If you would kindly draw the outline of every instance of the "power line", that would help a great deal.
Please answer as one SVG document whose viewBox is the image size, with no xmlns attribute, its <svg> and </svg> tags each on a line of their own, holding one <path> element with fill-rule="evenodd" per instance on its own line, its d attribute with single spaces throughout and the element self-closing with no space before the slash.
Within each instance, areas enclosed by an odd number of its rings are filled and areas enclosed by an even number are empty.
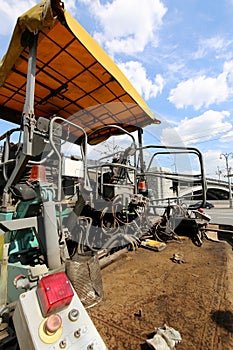
<svg viewBox="0 0 233 350">
<path fill-rule="evenodd" d="M 179 143 L 183 143 L 197 140 L 207 137 L 209 135 L 200 135 L 202 136 L 191 138 L 181 139 L 181 142 Z M 198 143 L 213 142 L 211 141 L 219 140 L 219 136 L 218 138 L 211 139 L 207 139 L 203 141 L 198 141 Z M 217 134 L 214 136 L 225 134 L 225 132 L 222 132 Z"/>
<path fill-rule="evenodd" d="M 208 136 L 210 135 L 208 134 L 204 135 L 202 135 L 198 137 L 184 139 L 184 142 L 197 140 Z M 224 134 L 227 132 L 221 132 L 215 135 L 215 136 Z M 208 142 L 210 140 L 204 140 L 206 141 L 202 141 L 204 142 Z M 213 140 L 217 140 L 220 138 L 216 138 Z M 213 128 L 212 130 L 214 130 Z"/>
</svg>

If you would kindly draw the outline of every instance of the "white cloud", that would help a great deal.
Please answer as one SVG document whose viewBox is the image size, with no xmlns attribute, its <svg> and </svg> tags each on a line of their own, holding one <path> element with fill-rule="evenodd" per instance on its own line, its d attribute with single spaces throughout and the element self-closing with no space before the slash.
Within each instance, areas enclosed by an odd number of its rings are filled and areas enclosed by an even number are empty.
<svg viewBox="0 0 233 350">
<path fill-rule="evenodd" d="M 207 177 L 215 178 L 219 176 L 218 173 L 218 167 L 221 166 L 219 167 L 223 170 L 220 170 L 224 172 L 224 165 L 223 161 L 220 160 L 220 156 L 221 152 L 220 150 L 208 150 L 208 151 L 203 153 L 204 165 L 206 178 Z"/>
<path fill-rule="evenodd" d="M 212 104 L 218 104 L 227 100 L 229 96 L 233 93 L 233 75 L 232 71 L 233 67 L 233 61 L 229 61 L 224 64 L 223 68 L 223 72 L 216 77 L 207 77 L 203 75 L 180 82 L 177 87 L 172 89 L 168 98 L 169 101 L 175 105 L 178 109 L 187 107 L 188 106 L 192 106 L 196 110 L 202 107 L 208 107 Z"/>
<path fill-rule="evenodd" d="M 87 0 L 82 0 L 85 4 L 89 4 L 90 10 L 100 24 L 102 31 L 99 31 L 94 34 L 95 38 L 112 56 L 115 52 L 131 54 L 138 52 L 143 52 L 147 44 L 151 42 L 153 45 L 157 46 L 158 40 L 157 33 L 162 24 L 163 17 L 167 10 L 161 1 L 162 0 L 149 0 L 145 1 L 137 0 L 114 0 L 101 5 L 100 0 L 95 0 L 91 1 Z"/>
<path fill-rule="evenodd" d="M 70 12 L 71 12 L 73 16 L 76 14 L 77 10 L 76 5 L 76 1 L 74 0 L 65 0 L 65 9 L 66 9 Z"/>
<path fill-rule="evenodd" d="M 0 31 L 0 35 L 8 35 L 12 32 L 15 25 L 18 17 L 20 16 L 29 9 L 35 5 L 38 1 L 30 0 L 1 0 L 0 3 L 1 22 Z"/>
<path fill-rule="evenodd" d="M 221 134 L 229 132 L 232 130 L 232 124 L 228 121 L 226 121 L 226 118 L 229 117 L 230 113 L 226 111 L 220 111 L 208 110 L 201 115 L 190 119 L 186 118 L 180 121 L 179 125 L 177 127 L 165 128 L 162 133 L 162 143 L 172 145 L 180 145 L 181 141 L 187 145 L 194 145 L 197 143 L 212 139 L 214 137 L 220 138 Z"/>
<path fill-rule="evenodd" d="M 215 52 L 223 51 L 233 42 L 228 40 L 229 41 L 223 40 L 225 39 L 218 35 L 215 36 L 210 38 L 205 39 L 201 39 L 199 42 L 199 46 L 193 58 L 198 59 L 205 57 L 208 53 L 210 51 L 217 51 Z"/>
<path fill-rule="evenodd" d="M 225 143 L 229 143 L 231 142 L 232 144 L 233 136 L 233 130 L 230 130 L 230 131 L 223 135 L 220 139 L 221 142 Z"/>
<path fill-rule="evenodd" d="M 164 85 L 164 81 L 163 77 L 159 74 L 157 74 L 154 78 L 154 80 L 152 80 L 148 77 L 145 69 L 140 62 L 130 61 L 129 62 L 118 64 L 119 67 L 124 73 L 128 78 L 139 93 L 141 96 L 142 94 L 146 101 L 157 96 L 157 94 L 162 92 Z"/>
</svg>

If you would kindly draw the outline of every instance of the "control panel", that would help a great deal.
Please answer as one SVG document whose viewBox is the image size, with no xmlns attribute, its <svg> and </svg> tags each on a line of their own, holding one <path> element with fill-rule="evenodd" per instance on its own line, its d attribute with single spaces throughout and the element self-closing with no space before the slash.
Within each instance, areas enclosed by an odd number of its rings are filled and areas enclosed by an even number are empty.
<svg viewBox="0 0 233 350">
<path fill-rule="evenodd" d="M 38 295 L 36 288 L 20 295 L 13 317 L 13 320 L 19 344 L 21 350 L 59 350 L 63 349 L 68 350 L 108 350 L 92 321 L 80 300 L 75 291 L 70 303 L 66 308 L 61 311 L 56 312 L 46 317 L 43 317 L 38 300 Z"/>
</svg>

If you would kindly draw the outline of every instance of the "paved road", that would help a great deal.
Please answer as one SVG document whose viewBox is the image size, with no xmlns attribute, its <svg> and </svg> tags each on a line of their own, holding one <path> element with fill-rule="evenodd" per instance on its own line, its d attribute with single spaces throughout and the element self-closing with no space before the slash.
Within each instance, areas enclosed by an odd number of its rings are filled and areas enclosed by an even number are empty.
<svg viewBox="0 0 233 350">
<path fill-rule="evenodd" d="M 227 208 L 213 208 L 211 209 L 207 209 L 205 210 L 207 214 L 211 216 L 211 222 L 213 223 L 222 224 L 233 225 L 233 209 Z"/>
</svg>

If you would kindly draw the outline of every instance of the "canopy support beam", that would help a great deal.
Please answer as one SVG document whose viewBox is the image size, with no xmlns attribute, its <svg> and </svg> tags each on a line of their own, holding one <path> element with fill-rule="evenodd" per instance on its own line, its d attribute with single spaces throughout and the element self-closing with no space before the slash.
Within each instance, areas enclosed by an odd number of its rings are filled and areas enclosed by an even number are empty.
<svg viewBox="0 0 233 350">
<path fill-rule="evenodd" d="M 16 160 L 16 165 L 9 179 L 8 180 L 4 189 L 3 200 L 3 207 L 9 203 L 9 191 L 10 187 L 16 183 L 25 169 L 27 164 L 28 160 L 32 155 L 33 136 L 36 120 L 34 114 L 34 103 L 35 87 L 36 65 L 36 58 L 37 48 L 38 34 L 36 35 L 32 34 L 32 39 L 30 43 L 30 48 L 29 52 L 28 65 L 27 80 L 25 102 L 23 112 L 23 132 L 24 130 L 23 139 L 23 151 Z"/>
</svg>

